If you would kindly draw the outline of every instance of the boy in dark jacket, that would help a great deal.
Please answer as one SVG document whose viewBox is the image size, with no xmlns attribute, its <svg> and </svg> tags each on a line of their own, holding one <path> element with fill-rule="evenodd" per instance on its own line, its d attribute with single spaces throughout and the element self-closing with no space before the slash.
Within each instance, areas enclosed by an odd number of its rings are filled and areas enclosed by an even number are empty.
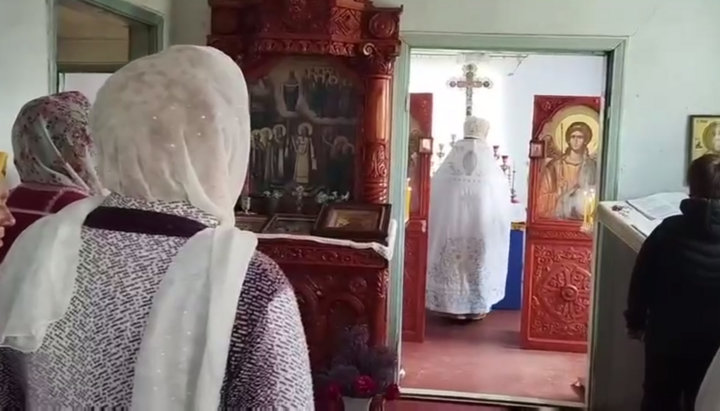
<svg viewBox="0 0 720 411">
<path fill-rule="evenodd" d="M 690 198 L 683 201 L 680 207 L 682 214 L 665 219 L 645 241 L 637 257 L 631 280 L 625 317 L 629 336 L 645 342 L 645 370 L 643 411 L 692 411 L 697 393 L 707 370 L 720 346 L 720 155 L 708 154 L 693 161 L 687 172 Z"/>
</svg>

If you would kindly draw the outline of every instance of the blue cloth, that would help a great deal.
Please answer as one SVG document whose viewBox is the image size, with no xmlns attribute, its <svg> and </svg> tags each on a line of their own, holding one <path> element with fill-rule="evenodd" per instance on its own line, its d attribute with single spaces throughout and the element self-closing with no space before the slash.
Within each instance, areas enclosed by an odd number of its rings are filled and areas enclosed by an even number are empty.
<svg viewBox="0 0 720 411">
<path fill-rule="evenodd" d="M 524 258 L 524 240 L 525 234 L 524 230 L 512 230 L 510 240 L 509 260 L 508 265 L 508 274 L 504 299 L 493 306 L 493 309 L 500 310 L 520 310 L 522 301 L 522 285 Z"/>
</svg>

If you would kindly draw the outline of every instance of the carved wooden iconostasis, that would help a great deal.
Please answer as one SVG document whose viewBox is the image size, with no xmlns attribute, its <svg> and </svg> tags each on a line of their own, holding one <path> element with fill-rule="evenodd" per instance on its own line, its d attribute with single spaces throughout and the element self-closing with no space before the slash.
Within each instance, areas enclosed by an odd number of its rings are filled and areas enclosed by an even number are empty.
<svg viewBox="0 0 720 411">
<path fill-rule="evenodd" d="M 533 120 L 533 138 L 543 140 L 545 149 L 543 156 L 531 159 L 523 298 L 521 338 L 523 348 L 586 353 L 590 310 L 591 286 L 592 236 L 581 230 L 585 211 L 585 193 L 595 189 L 599 181 L 597 168 L 601 135 L 599 117 L 601 99 L 597 97 L 535 96 Z"/>
<path fill-rule="evenodd" d="M 295 201 L 291 194 L 301 188 L 303 196 L 303 213 L 314 214 L 319 210 L 314 198 L 320 193 L 347 193 L 354 202 L 379 204 L 388 202 L 392 78 L 395 60 L 400 51 L 399 26 L 400 8 L 377 8 L 369 0 L 210 0 L 211 26 L 207 44 L 223 51 L 237 61 L 245 74 L 251 98 L 252 149 L 250 170 L 244 191 L 252 197 L 251 211 L 265 213 L 262 199 L 276 191 L 282 197 L 277 212 L 295 212 Z M 314 371 L 326 366 L 337 332 L 356 324 L 368 324 L 372 344 L 385 343 L 386 335 L 388 261 L 375 252 L 293 239 L 261 239 L 258 248 L 279 264 L 294 286 L 300 306 Z"/>
<path fill-rule="evenodd" d="M 411 93 L 410 98 L 410 128 L 408 168 L 407 177 L 411 188 L 410 213 L 406 228 L 403 291 L 403 303 L 402 340 L 410 342 L 423 342 L 425 333 L 425 299 L 427 268 L 428 224 L 430 201 L 430 189 L 432 150 L 432 109 L 433 97 L 432 93 Z"/>
</svg>

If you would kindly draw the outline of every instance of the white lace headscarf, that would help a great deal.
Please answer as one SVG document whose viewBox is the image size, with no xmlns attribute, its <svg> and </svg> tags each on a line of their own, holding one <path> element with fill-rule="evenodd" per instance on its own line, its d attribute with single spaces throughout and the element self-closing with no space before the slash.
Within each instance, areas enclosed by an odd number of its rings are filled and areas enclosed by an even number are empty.
<svg viewBox="0 0 720 411">
<path fill-rule="evenodd" d="M 238 66 L 227 56 L 214 48 L 191 46 L 174 46 L 161 53 L 133 61 L 111 76 L 99 91 L 91 113 L 91 128 L 98 145 L 98 171 L 105 188 L 122 195 L 146 200 L 187 201 L 200 209 L 218 217 L 225 223 L 234 223 L 233 209 L 244 183 L 250 153 L 251 135 L 247 86 Z"/>
<path fill-rule="evenodd" d="M 203 230 L 188 239 L 173 258 L 155 295 L 142 339 L 134 372 L 132 410 L 187 410 L 200 411 L 218 409 L 228 352 L 240 294 L 258 240 L 253 233 L 240 231 L 233 226 L 233 206 L 244 182 L 250 147 L 250 131 L 248 95 L 243 75 L 232 59 L 213 48 L 191 46 L 174 46 L 161 53 L 134 61 L 112 75 L 101 90 L 91 116 L 91 122 L 99 152 L 99 172 L 108 189 L 123 195 L 146 200 L 186 201 L 220 218 L 222 225 Z M 65 315 L 73 296 L 82 243 L 82 226 L 88 214 L 102 203 L 103 196 L 95 196 L 74 203 L 57 213 L 39 220 L 21 234 L 0 266 L 0 346 L 8 346 L 23 352 L 35 352 L 40 348 L 49 327 Z M 123 244 L 107 244 L 116 248 Z"/>
</svg>

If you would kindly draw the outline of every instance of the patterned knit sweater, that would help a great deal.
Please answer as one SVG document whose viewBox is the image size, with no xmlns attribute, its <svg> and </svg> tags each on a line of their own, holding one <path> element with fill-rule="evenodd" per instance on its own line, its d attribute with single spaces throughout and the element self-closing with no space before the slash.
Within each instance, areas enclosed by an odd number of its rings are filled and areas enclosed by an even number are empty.
<svg viewBox="0 0 720 411">
<path fill-rule="evenodd" d="M 84 227 L 75 292 L 66 315 L 51 326 L 39 351 L 31 354 L 21 354 L 7 348 L 0 349 L 0 409 L 45 409 L 130 408 L 135 364 L 154 296 L 171 260 L 187 239 L 183 238 L 112 231 Z M 307 346 L 294 291 L 276 263 L 257 251 L 251 261 L 239 301 L 221 396 L 221 409 L 278 409 L 313 410 L 313 396 Z M 148 210 L 190 218 L 209 226 L 218 225 L 217 219 L 183 202 L 143 202 L 113 194 L 104 201 L 105 206 Z"/>
</svg>

